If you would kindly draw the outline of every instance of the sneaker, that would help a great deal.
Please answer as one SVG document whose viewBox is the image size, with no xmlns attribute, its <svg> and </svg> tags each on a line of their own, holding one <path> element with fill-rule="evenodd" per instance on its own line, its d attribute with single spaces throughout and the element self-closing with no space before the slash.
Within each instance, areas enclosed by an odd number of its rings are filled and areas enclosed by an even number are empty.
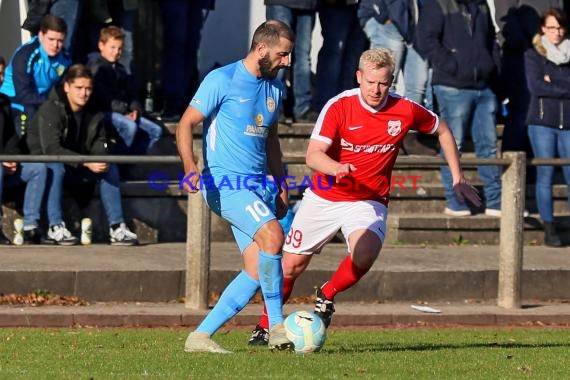
<svg viewBox="0 0 570 380">
<path fill-rule="evenodd" d="M 490 216 L 497 217 L 501 217 L 502 213 L 501 214 L 501 209 L 496 209 L 486 208 L 485 211 L 485 215 Z M 523 217 L 529 217 L 530 214 L 528 210 L 525 209 L 523 212 Z"/>
<path fill-rule="evenodd" d="M 188 336 L 185 343 L 184 350 L 186 352 L 201 352 L 216 353 L 227 354 L 232 352 L 223 348 L 211 339 L 207 333 L 195 332 L 191 332 Z"/>
<path fill-rule="evenodd" d="M 270 349 L 283 351 L 284 350 L 292 350 L 294 347 L 292 342 L 287 338 L 285 329 L 283 323 L 279 323 L 270 328 L 269 333 L 268 345 Z"/>
<path fill-rule="evenodd" d="M 122 222 L 115 228 L 110 228 L 110 241 L 111 245 L 115 245 L 130 246 L 135 245 L 138 243 L 137 239 L 137 235 L 130 231 L 124 222 Z"/>
<path fill-rule="evenodd" d="M 327 298 L 322 292 L 320 287 L 316 292 L 316 296 L 315 307 L 314 312 L 321 318 L 324 323 L 326 328 L 330 325 L 333 313 L 335 312 L 334 301 Z"/>
<path fill-rule="evenodd" d="M 176 112 L 168 111 L 164 111 L 164 112 L 156 118 L 165 123 L 174 123 L 178 122 L 181 118 L 181 114 L 180 114 Z"/>
<path fill-rule="evenodd" d="M 64 221 L 59 224 L 55 225 L 49 227 L 47 234 L 47 238 L 45 242 L 48 244 L 55 244 L 65 246 L 70 246 L 78 244 L 78 238 L 72 235 L 66 227 Z"/>
<path fill-rule="evenodd" d="M 39 228 L 37 227 L 30 230 L 24 230 L 23 233 L 24 243 L 25 245 L 34 244 L 41 244 L 43 239 L 42 238 L 42 234 Z"/>
<path fill-rule="evenodd" d="M 444 210 L 444 214 L 448 215 L 449 216 L 462 217 L 467 216 L 471 216 L 471 214 L 470 210 L 456 210 L 446 207 Z"/>
<path fill-rule="evenodd" d="M 269 337 L 269 331 L 259 325 L 256 325 L 256 326 L 252 332 L 250 338 L 248 342 L 249 345 L 254 346 L 259 346 L 268 345 Z"/>
</svg>

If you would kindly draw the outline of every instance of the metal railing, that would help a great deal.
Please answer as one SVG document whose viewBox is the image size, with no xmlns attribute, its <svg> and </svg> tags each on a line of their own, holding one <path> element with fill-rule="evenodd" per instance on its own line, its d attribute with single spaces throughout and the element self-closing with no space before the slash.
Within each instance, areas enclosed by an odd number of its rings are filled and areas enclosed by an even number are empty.
<svg viewBox="0 0 570 380">
<path fill-rule="evenodd" d="M 502 158 L 489 159 L 469 158 L 462 158 L 461 163 L 464 168 L 485 165 L 498 165 L 506 167 L 502 175 L 502 215 L 500 223 L 498 305 L 507 308 L 521 308 L 521 283 L 523 248 L 525 188 L 527 163 L 525 153 L 521 152 L 505 152 Z M 211 213 L 200 195 L 188 194 L 187 211 L 186 272 L 185 295 L 186 293 L 186 308 L 203 309 L 208 308 L 208 292 L 210 264 Z M 177 156 L 70 156 L 56 155 L 52 156 L 40 155 L 0 155 L 0 161 L 80 163 L 91 162 L 102 162 L 126 164 L 179 164 L 181 159 Z M 440 157 L 412 157 L 405 156 L 397 158 L 396 168 L 439 167 L 447 163 Z M 528 163 L 535 166 L 548 165 L 558 166 L 570 165 L 570 159 L 533 159 Z M 301 156 L 284 157 L 284 164 L 304 164 L 305 158 Z"/>
</svg>

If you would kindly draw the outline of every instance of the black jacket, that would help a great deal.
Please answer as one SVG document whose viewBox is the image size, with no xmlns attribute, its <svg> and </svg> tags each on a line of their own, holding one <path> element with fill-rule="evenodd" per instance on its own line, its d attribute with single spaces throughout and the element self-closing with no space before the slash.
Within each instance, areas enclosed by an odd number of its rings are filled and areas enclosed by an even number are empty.
<svg viewBox="0 0 570 380">
<path fill-rule="evenodd" d="M 60 86 L 51 91 L 48 100 L 40 108 L 30 123 L 27 136 L 27 144 L 32 154 L 60 155 L 101 155 L 112 153 L 113 142 L 108 135 L 103 113 L 94 111 L 89 104 L 83 109 L 83 115 L 81 125 L 77 126 L 74 115 L 70 107 L 62 87 Z"/>
<path fill-rule="evenodd" d="M 91 102 L 99 109 L 106 111 L 111 111 L 125 114 L 135 110 L 142 114 L 142 106 L 136 99 L 135 89 L 133 85 L 134 81 L 121 63 L 117 62 L 113 64 L 102 57 L 100 53 L 94 53 L 89 55 L 89 59 L 87 64 L 93 75 L 93 90 Z"/>
<path fill-rule="evenodd" d="M 11 112 L 10 99 L 5 95 L 0 92 L 0 154 L 20 154 L 24 152 L 20 144 L 20 140 L 17 135 L 15 129 Z"/>
<path fill-rule="evenodd" d="M 545 57 L 545 53 L 539 41 L 535 45 L 535 49 L 528 49 L 525 53 L 525 66 L 527 83 L 531 97 L 527 115 L 526 123 L 568 130 L 570 129 L 570 63 L 564 64 L 559 66 L 550 61 Z M 550 76 L 550 83 L 544 80 L 545 75 Z"/>
<path fill-rule="evenodd" d="M 500 53 L 486 0 L 429 0 L 424 2 L 416 30 L 416 38 L 415 45 L 418 52 L 431 63 L 433 70 L 432 84 L 469 89 L 480 89 L 488 86 L 495 80 L 500 64 Z"/>
</svg>

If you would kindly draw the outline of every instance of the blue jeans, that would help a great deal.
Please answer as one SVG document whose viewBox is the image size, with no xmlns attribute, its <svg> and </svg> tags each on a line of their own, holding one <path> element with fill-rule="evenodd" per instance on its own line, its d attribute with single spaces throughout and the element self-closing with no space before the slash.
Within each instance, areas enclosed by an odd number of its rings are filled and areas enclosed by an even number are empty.
<svg viewBox="0 0 570 380">
<path fill-rule="evenodd" d="M 356 14 L 357 6 L 335 7 L 321 6 L 318 11 L 319 19 L 322 31 L 323 43 L 318 55 L 316 79 L 317 83 L 315 107 L 320 110 L 327 101 L 342 91 L 355 87 L 355 75 L 361 53 L 366 49 L 367 39 L 360 25 Z"/>
<path fill-rule="evenodd" d="M 305 113 L 311 106 L 312 95 L 311 94 L 311 63 L 310 58 L 312 34 L 315 22 L 315 11 L 292 9 L 286 6 L 278 5 L 270 5 L 266 7 L 266 18 L 278 20 L 283 22 L 293 28 L 295 35 L 295 43 L 293 51 L 293 64 L 292 62 L 294 106 L 293 111 L 295 117 L 298 117 Z M 279 74 L 283 77 L 283 69 Z"/>
<path fill-rule="evenodd" d="M 110 164 L 108 172 L 97 174 L 92 172 L 87 168 L 83 166 L 75 167 L 69 166 L 59 163 L 46 163 L 48 170 L 48 181 L 47 210 L 49 225 L 52 226 L 63 222 L 62 211 L 62 196 L 64 183 L 75 184 L 90 182 L 99 182 L 101 201 L 103 205 L 109 225 L 124 222 L 123 212 L 121 203 L 120 180 L 118 168 L 116 164 Z"/>
<path fill-rule="evenodd" d="M 141 116 L 137 122 L 136 122 L 121 114 L 116 112 L 113 112 L 107 115 L 111 123 L 117 131 L 122 140 L 118 148 L 120 153 L 144 154 L 159 140 L 162 134 L 162 130 L 161 126 Z"/>
<path fill-rule="evenodd" d="M 476 158 L 497 158 L 497 142 L 495 112 L 497 108 L 495 95 L 491 89 L 487 88 L 479 90 L 475 89 L 461 89 L 435 84 L 434 89 L 442 119 L 447 123 L 453 134 L 459 150 L 462 153 L 462 145 L 465 137 L 470 129 L 471 135 L 475 150 Z M 501 209 L 501 168 L 497 166 L 478 166 L 478 173 L 484 185 L 484 192 L 487 208 L 494 209 Z M 452 186 L 452 178 L 449 168 L 446 166 L 441 168 L 441 174 L 448 208 L 455 210 L 465 210 L 469 207 L 464 203 L 460 202 L 454 193 Z"/>
<path fill-rule="evenodd" d="M 65 48 L 71 55 L 78 24 L 82 9 L 82 1 L 78 0 L 55 0 L 50 8 L 50 13 L 63 19 L 67 25 L 67 32 L 64 44 Z"/>
<path fill-rule="evenodd" d="M 0 222 L 2 218 L 2 211 L 1 207 L 2 193 L 4 186 L 7 187 L 15 186 L 23 183 L 27 183 L 24 195 L 23 211 L 24 227 L 28 229 L 39 227 L 40 213 L 42 200 L 46 184 L 46 179 L 47 175 L 46 164 L 40 163 L 23 163 L 18 165 L 18 170 L 13 174 L 8 174 L 4 175 L 4 169 L 0 162 Z"/>
<path fill-rule="evenodd" d="M 181 113 L 186 109 L 197 86 L 198 78 L 198 51 L 201 38 L 201 33 L 208 11 L 202 8 L 200 1 L 175 0 L 161 0 L 158 4 L 161 8 L 164 24 L 164 35 L 163 82 L 165 113 Z"/>
<path fill-rule="evenodd" d="M 561 130 L 549 127 L 537 125 L 529 125 L 528 130 L 528 134 L 535 158 L 555 158 L 557 154 L 561 158 L 570 158 L 570 130 Z M 537 206 L 541 219 L 545 222 L 553 222 L 553 199 L 552 191 L 553 179 L 555 170 L 555 166 L 536 166 L 536 182 L 535 189 Z M 563 175 L 570 192 L 570 166 L 562 166 Z M 568 207 L 570 211 L 570 194 L 569 192 L 568 203 Z"/>
<path fill-rule="evenodd" d="M 369 39 L 371 44 L 371 48 L 385 47 L 389 49 L 393 52 L 395 61 L 394 81 L 392 90 L 395 91 L 400 70 L 403 70 L 405 90 L 405 97 L 418 103 L 423 105 L 428 77 L 428 63 L 417 52 L 411 44 L 407 44 L 393 23 L 381 24 L 375 19 L 371 17 L 364 26 L 364 31 Z"/>
</svg>

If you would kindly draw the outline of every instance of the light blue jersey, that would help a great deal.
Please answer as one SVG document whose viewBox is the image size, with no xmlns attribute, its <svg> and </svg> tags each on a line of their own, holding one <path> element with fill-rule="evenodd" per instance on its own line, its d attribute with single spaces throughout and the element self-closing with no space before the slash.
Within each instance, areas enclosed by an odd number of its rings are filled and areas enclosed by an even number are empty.
<svg viewBox="0 0 570 380">
<path fill-rule="evenodd" d="M 211 175 L 215 178 L 226 175 L 261 176 L 266 175 L 266 143 L 270 126 L 276 123 L 278 118 L 278 105 L 281 99 L 282 89 L 281 81 L 256 78 L 245 67 L 242 61 L 238 61 L 213 71 L 207 75 L 191 102 L 192 106 L 199 110 L 206 118 L 204 122 L 204 158 L 205 166 L 204 175 Z"/>
<path fill-rule="evenodd" d="M 265 187 L 263 182 L 267 172 L 267 161 L 266 144 L 270 127 L 278 121 L 278 105 L 281 99 L 282 89 L 281 81 L 256 78 L 245 67 L 241 60 L 213 71 L 205 77 L 190 104 L 205 116 L 203 127 L 203 156 L 205 164 L 201 179 L 209 184 L 201 187 L 204 196 L 210 208 L 232 224 L 232 229 L 238 245 L 242 251 L 251 243 L 254 235 L 261 226 L 274 218 L 274 194 Z"/>
</svg>

